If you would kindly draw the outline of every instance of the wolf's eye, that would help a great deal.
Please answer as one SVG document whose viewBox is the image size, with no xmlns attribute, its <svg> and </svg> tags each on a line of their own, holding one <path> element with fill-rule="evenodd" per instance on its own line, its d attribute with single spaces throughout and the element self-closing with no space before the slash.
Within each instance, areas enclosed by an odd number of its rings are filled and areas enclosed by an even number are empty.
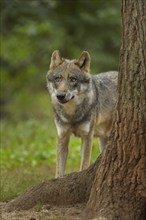
<svg viewBox="0 0 146 220">
<path fill-rule="evenodd" d="M 77 82 L 77 79 L 73 77 L 70 77 L 70 82 L 74 83 Z"/>
<path fill-rule="evenodd" d="M 55 82 L 59 82 L 63 79 L 60 77 L 56 77 L 55 80 Z"/>
</svg>

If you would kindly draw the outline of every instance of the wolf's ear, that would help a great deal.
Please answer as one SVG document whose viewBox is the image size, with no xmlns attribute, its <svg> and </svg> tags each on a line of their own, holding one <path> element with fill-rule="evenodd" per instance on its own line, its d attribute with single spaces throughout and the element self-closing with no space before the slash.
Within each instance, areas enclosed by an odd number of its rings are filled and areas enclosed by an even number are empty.
<svg viewBox="0 0 146 220">
<path fill-rule="evenodd" d="M 52 54 L 51 58 L 50 69 L 54 69 L 63 62 L 62 61 L 62 60 L 59 50 L 55 50 Z"/>
<path fill-rule="evenodd" d="M 90 72 L 90 56 L 88 52 L 87 51 L 83 51 L 81 55 L 77 61 L 76 60 L 76 65 L 78 65 L 83 72 L 88 73 Z"/>
</svg>

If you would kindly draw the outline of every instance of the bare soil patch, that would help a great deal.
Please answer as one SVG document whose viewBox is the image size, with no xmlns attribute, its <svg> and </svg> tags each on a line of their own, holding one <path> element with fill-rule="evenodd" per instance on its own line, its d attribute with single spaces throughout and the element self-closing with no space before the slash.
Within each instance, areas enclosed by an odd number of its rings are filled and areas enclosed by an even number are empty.
<svg viewBox="0 0 146 220">
<path fill-rule="evenodd" d="M 32 209 L 25 211 L 24 210 L 20 211 L 6 212 L 5 209 L 5 204 L 7 203 L 0 203 L 1 217 L 2 220 L 80 220 L 81 218 L 81 214 L 85 206 L 85 204 L 79 204 L 75 206 L 63 206 L 59 207 L 47 205 L 42 206 L 37 206 Z"/>
</svg>

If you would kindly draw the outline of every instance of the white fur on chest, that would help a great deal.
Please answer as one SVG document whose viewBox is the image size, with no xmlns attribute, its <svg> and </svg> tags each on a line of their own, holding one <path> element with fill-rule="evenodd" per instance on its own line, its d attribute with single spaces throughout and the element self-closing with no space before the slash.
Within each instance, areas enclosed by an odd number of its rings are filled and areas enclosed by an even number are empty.
<svg viewBox="0 0 146 220">
<path fill-rule="evenodd" d="M 83 123 L 77 127 L 75 127 L 75 129 L 73 131 L 74 134 L 81 137 L 85 135 L 88 135 L 90 131 L 91 126 L 91 122 L 85 122 Z"/>
<path fill-rule="evenodd" d="M 55 123 L 57 131 L 58 137 L 60 137 L 70 131 L 70 127 L 68 126 L 63 125 L 65 126 L 63 126 L 57 122 L 57 121 L 55 118 Z"/>
<path fill-rule="evenodd" d="M 77 136 L 82 137 L 89 134 L 91 125 L 91 123 L 89 122 L 82 123 L 81 125 L 75 127 L 67 126 L 63 125 L 63 127 L 61 124 L 57 123 L 56 119 L 55 122 L 57 130 L 57 133 L 59 137 L 64 134 L 68 132 L 71 134 L 72 133 L 76 135 Z"/>
</svg>

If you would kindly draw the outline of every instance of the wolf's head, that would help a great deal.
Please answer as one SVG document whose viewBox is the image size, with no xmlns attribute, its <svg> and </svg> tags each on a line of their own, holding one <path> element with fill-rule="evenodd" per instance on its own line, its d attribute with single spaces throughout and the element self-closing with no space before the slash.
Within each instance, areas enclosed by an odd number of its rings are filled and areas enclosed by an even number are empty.
<svg viewBox="0 0 146 220">
<path fill-rule="evenodd" d="M 62 58 L 59 51 L 55 50 L 52 55 L 51 60 L 49 73 L 48 71 L 47 76 L 47 80 L 49 92 L 53 100 L 59 102 L 59 103 L 64 104 L 74 99 L 77 101 L 79 100 L 77 100 L 79 96 L 84 94 L 87 89 L 88 91 L 89 87 L 90 79 L 91 77 L 89 73 L 90 71 L 90 56 L 88 52 L 84 51 L 79 58 L 79 59 L 70 60 Z"/>
</svg>

